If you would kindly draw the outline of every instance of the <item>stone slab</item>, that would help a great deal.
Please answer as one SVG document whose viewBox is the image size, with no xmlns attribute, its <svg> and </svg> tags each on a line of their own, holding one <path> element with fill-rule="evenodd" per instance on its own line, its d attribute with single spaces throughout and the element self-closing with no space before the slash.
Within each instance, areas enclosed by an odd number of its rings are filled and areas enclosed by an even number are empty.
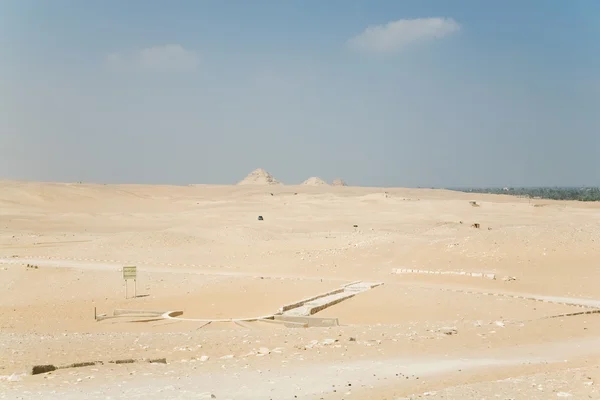
<svg viewBox="0 0 600 400">
<path fill-rule="evenodd" d="M 285 323 L 298 324 L 306 324 L 306 327 L 328 327 L 339 326 L 338 318 L 321 318 L 317 317 L 297 316 L 281 315 L 277 315 L 274 317 L 276 321 L 284 321 Z"/>
</svg>

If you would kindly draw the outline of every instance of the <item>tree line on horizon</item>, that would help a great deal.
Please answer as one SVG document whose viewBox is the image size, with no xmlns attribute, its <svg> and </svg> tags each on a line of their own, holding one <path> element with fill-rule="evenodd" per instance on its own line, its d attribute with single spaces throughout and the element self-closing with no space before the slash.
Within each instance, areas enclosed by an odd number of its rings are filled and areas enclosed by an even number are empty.
<svg viewBox="0 0 600 400">
<path fill-rule="evenodd" d="M 454 188 L 450 190 L 472 193 L 501 194 L 523 197 L 534 198 L 557 200 L 570 200 L 587 202 L 600 201 L 600 187 L 582 187 L 578 188 L 574 187 L 516 187 L 514 188 L 510 187 L 508 188 Z"/>
</svg>

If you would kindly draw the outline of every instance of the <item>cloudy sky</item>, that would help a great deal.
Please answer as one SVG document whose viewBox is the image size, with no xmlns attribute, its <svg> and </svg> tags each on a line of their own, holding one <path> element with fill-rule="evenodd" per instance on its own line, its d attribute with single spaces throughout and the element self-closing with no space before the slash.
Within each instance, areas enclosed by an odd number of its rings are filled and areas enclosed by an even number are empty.
<svg viewBox="0 0 600 400">
<path fill-rule="evenodd" d="M 219 1 L 87 0 L 0 0 L 0 179 L 146 183 L 233 183 L 260 166 L 285 183 L 298 183 L 313 175 L 329 180 L 339 176 L 351 184 L 370 186 L 437 186 L 600 185 L 600 1 L 362 0 Z"/>
</svg>

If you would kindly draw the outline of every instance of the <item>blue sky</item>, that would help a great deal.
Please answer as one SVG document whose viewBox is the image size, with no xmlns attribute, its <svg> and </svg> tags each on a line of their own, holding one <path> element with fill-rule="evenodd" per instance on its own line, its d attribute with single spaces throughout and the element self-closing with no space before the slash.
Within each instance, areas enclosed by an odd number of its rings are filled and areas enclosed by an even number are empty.
<svg viewBox="0 0 600 400">
<path fill-rule="evenodd" d="M 284 183 L 298 183 L 313 175 L 329 180 L 340 176 L 351 184 L 369 186 L 449 186 L 600 185 L 600 1 L 512 1 L 493 2 L 469 0 L 341 1 L 150 1 L 0 0 L 0 177 L 12 179 L 130 183 L 235 183 L 256 167 L 263 167 Z"/>
</svg>

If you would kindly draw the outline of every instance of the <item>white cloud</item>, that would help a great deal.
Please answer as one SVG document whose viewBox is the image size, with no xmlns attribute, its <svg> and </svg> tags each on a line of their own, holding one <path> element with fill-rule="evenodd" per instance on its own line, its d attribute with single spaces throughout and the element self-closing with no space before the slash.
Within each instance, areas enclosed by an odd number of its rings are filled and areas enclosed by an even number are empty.
<svg viewBox="0 0 600 400">
<path fill-rule="evenodd" d="M 459 31 L 461 27 L 453 18 L 420 18 L 418 19 L 403 19 L 395 21 L 382 25 L 370 26 L 358 35 L 350 39 L 347 44 L 352 48 L 363 51 L 382 53 L 389 53 L 397 51 L 407 46 L 416 42 L 440 38 Z"/>
<path fill-rule="evenodd" d="M 180 45 L 176 44 L 170 44 L 168 45 L 156 46 L 143 49 L 127 54 L 114 53 L 107 56 L 106 61 L 106 65 L 110 70 L 121 71 L 136 71 L 140 70 L 147 71 L 181 71 L 192 70 L 198 67 L 200 60 L 198 54 L 193 51 L 187 50 Z"/>
</svg>

